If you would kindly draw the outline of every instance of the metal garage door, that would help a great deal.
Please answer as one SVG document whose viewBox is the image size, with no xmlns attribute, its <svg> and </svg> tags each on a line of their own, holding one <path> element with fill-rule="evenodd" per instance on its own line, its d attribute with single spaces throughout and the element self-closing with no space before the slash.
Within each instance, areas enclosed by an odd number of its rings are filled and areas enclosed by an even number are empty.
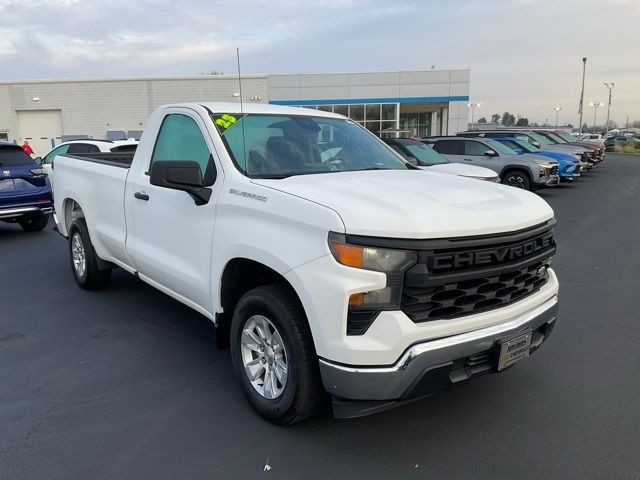
<svg viewBox="0 0 640 480">
<path fill-rule="evenodd" d="M 27 139 L 34 150 L 36 156 L 44 156 L 52 147 L 52 141 L 59 143 L 62 133 L 62 127 L 61 110 L 36 110 L 32 111 L 17 111 L 18 134 L 20 145 Z"/>
</svg>

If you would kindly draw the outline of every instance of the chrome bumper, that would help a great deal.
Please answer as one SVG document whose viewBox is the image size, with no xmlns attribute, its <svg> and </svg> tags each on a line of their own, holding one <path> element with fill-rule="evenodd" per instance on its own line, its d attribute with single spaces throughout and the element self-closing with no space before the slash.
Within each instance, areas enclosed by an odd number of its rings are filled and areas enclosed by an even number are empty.
<svg viewBox="0 0 640 480">
<path fill-rule="evenodd" d="M 511 337 L 531 331 L 533 335 L 530 352 L 535 351 L 549 336 L 554 326 L 558 309 L 558 298 L 554 296 L 541 305 L 507 322 L 478 330 L 410 346 L 396 363 L 390 366 L 373 367 L 365 366 L 361 367 L 338 364 L 320 358 L 320 369 L 325 389 L 343 404 L 354 401 L 384 402 L 384 408 L 388 408 L 393 403 L 423 397 L 465 381 L 475 374 L 496 371 L 491 360 L 497 340 Z M 338 416 L 359 416 L 357 415 L 342 415 L 336 412 L 336 404 L 334 400 L 334 413 Z M 370 406 L 370 410 L 378 411 L 380 407 Z"/>
<path fill-rule="evenodd" d="M 33 206 L 28 207 L 19 207 L 4 209 L 0 209 L 0 219 L 7 218 L 14 218 L 29 214 L 38 213 L 45 215 L 52 213 L 53 209 L 52 207 L 44 207 L 44 208 Z"/>
</svg>

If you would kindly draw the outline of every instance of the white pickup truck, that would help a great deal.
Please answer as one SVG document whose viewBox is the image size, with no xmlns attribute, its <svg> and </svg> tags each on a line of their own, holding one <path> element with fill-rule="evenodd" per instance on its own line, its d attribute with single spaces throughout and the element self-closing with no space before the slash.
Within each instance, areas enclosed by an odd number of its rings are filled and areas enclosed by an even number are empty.
<svg viewBox="0 0 640 480">
<path fill-rule="evenodd" d="M 215 322 L 219 346 L 230 346 L 232 363 L 247 400 L 267 419 L 282 424 L 300 421 L 321 409 L 330 393 L 336 417 L 349 417 L 371 413 L 460 384 L 479 374 L 501 371 L 536 350 L 553 330 L 558 306 L 558 282 L 549 262 L 555 251 L 553 210 L 539 196 L 507 186 L 415 169 L 381 141 L 353 121 L 336 114 L 286 107 L 213 103 L 163 105 L 152 114 L 133 158 L 128 159 L 108 153 L 89 156 L 60 155 L 55 158 L 55 219 L 60 233 L 68 239 L 72 271 L 78 284 L 86 290 L 105 287 L 115 266 L 126 270 Z"/>
</svg>

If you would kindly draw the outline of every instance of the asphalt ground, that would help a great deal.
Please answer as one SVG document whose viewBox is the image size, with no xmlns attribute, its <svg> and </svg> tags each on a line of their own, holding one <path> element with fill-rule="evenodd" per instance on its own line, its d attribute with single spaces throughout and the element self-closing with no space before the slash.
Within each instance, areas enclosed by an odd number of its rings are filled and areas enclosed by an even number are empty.
<svg viewBox="0 0 640 480">
<path fill-rule="evenodd" d="M 291 427 L 277 427 L 259 418 L 244 399 L 232 372 L 228 351 L 216 350 L 215 329 L 208 320 L 122 271 L 116 271 L 107 291 L 85 292 L 77 288 L 69 268 L 65 241 L 56 232 L 24 233 L 18 227 L 0 223 L 0 479 L 126 479 L 377 478 L 554 479 L 559 478 L 640 479 L 640 156 L 609 155 L 603 165 L 576 183 L 540 192 L 556 211 L 559 250 L 553 265 L 560 279 L 560 316 L 552 336 L 537 353 L 502 374 L 479 377 L 466 385 L 381 414 L 353 420 L 335 420 L 329 412 Z"/>
</svg>

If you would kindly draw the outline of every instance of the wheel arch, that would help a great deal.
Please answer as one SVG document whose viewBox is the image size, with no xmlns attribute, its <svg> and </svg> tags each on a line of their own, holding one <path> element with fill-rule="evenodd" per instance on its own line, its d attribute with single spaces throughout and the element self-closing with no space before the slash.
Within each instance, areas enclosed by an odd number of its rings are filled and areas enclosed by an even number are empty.
<svg viewBox="0 0 640 480">
<path fill-rule="evenodd" d="M 529 168 L 525 166 L 521 165 L 513 164 L 509 164 L 511 165 L 507 165 L 501 170 L 500 175 L 501 180 L 503 176 L 509 173 L 517 170 L 518 171 L 524 172 L 527 176 L 530 182 L 532 182 L 533 181 L 531 173 Z"/>
<path fill-rule="evenodd" d="M 70 228 L 74 220 L 80 218 L 84 218 L 84 213 L 80 204 L 71 198 L 65 198 L 62 203 L 63 209 L 62 215 L 64 234 L 68 236 Z"/>
<path fill-rule="evenodd" d="M 221 308 L 221 312 L 216 314 L 217 340 L 218 348 L 225 349 L 229 347 L 230 335 L 230 327 L 235 307 L 242 296 L 248 291 L 259 286 L 274 284 L 279 284 L 284 286 L 305 313 L 305 323 L 309 326 L 305 310 L 300 297 L 291 283 L 281 274 L 273 268 L 259 261 L 243 257 L 236 257 L 229 260 L 226 264 L 221 275 L 217 295 L 217 303 Z"/>
</svg>

